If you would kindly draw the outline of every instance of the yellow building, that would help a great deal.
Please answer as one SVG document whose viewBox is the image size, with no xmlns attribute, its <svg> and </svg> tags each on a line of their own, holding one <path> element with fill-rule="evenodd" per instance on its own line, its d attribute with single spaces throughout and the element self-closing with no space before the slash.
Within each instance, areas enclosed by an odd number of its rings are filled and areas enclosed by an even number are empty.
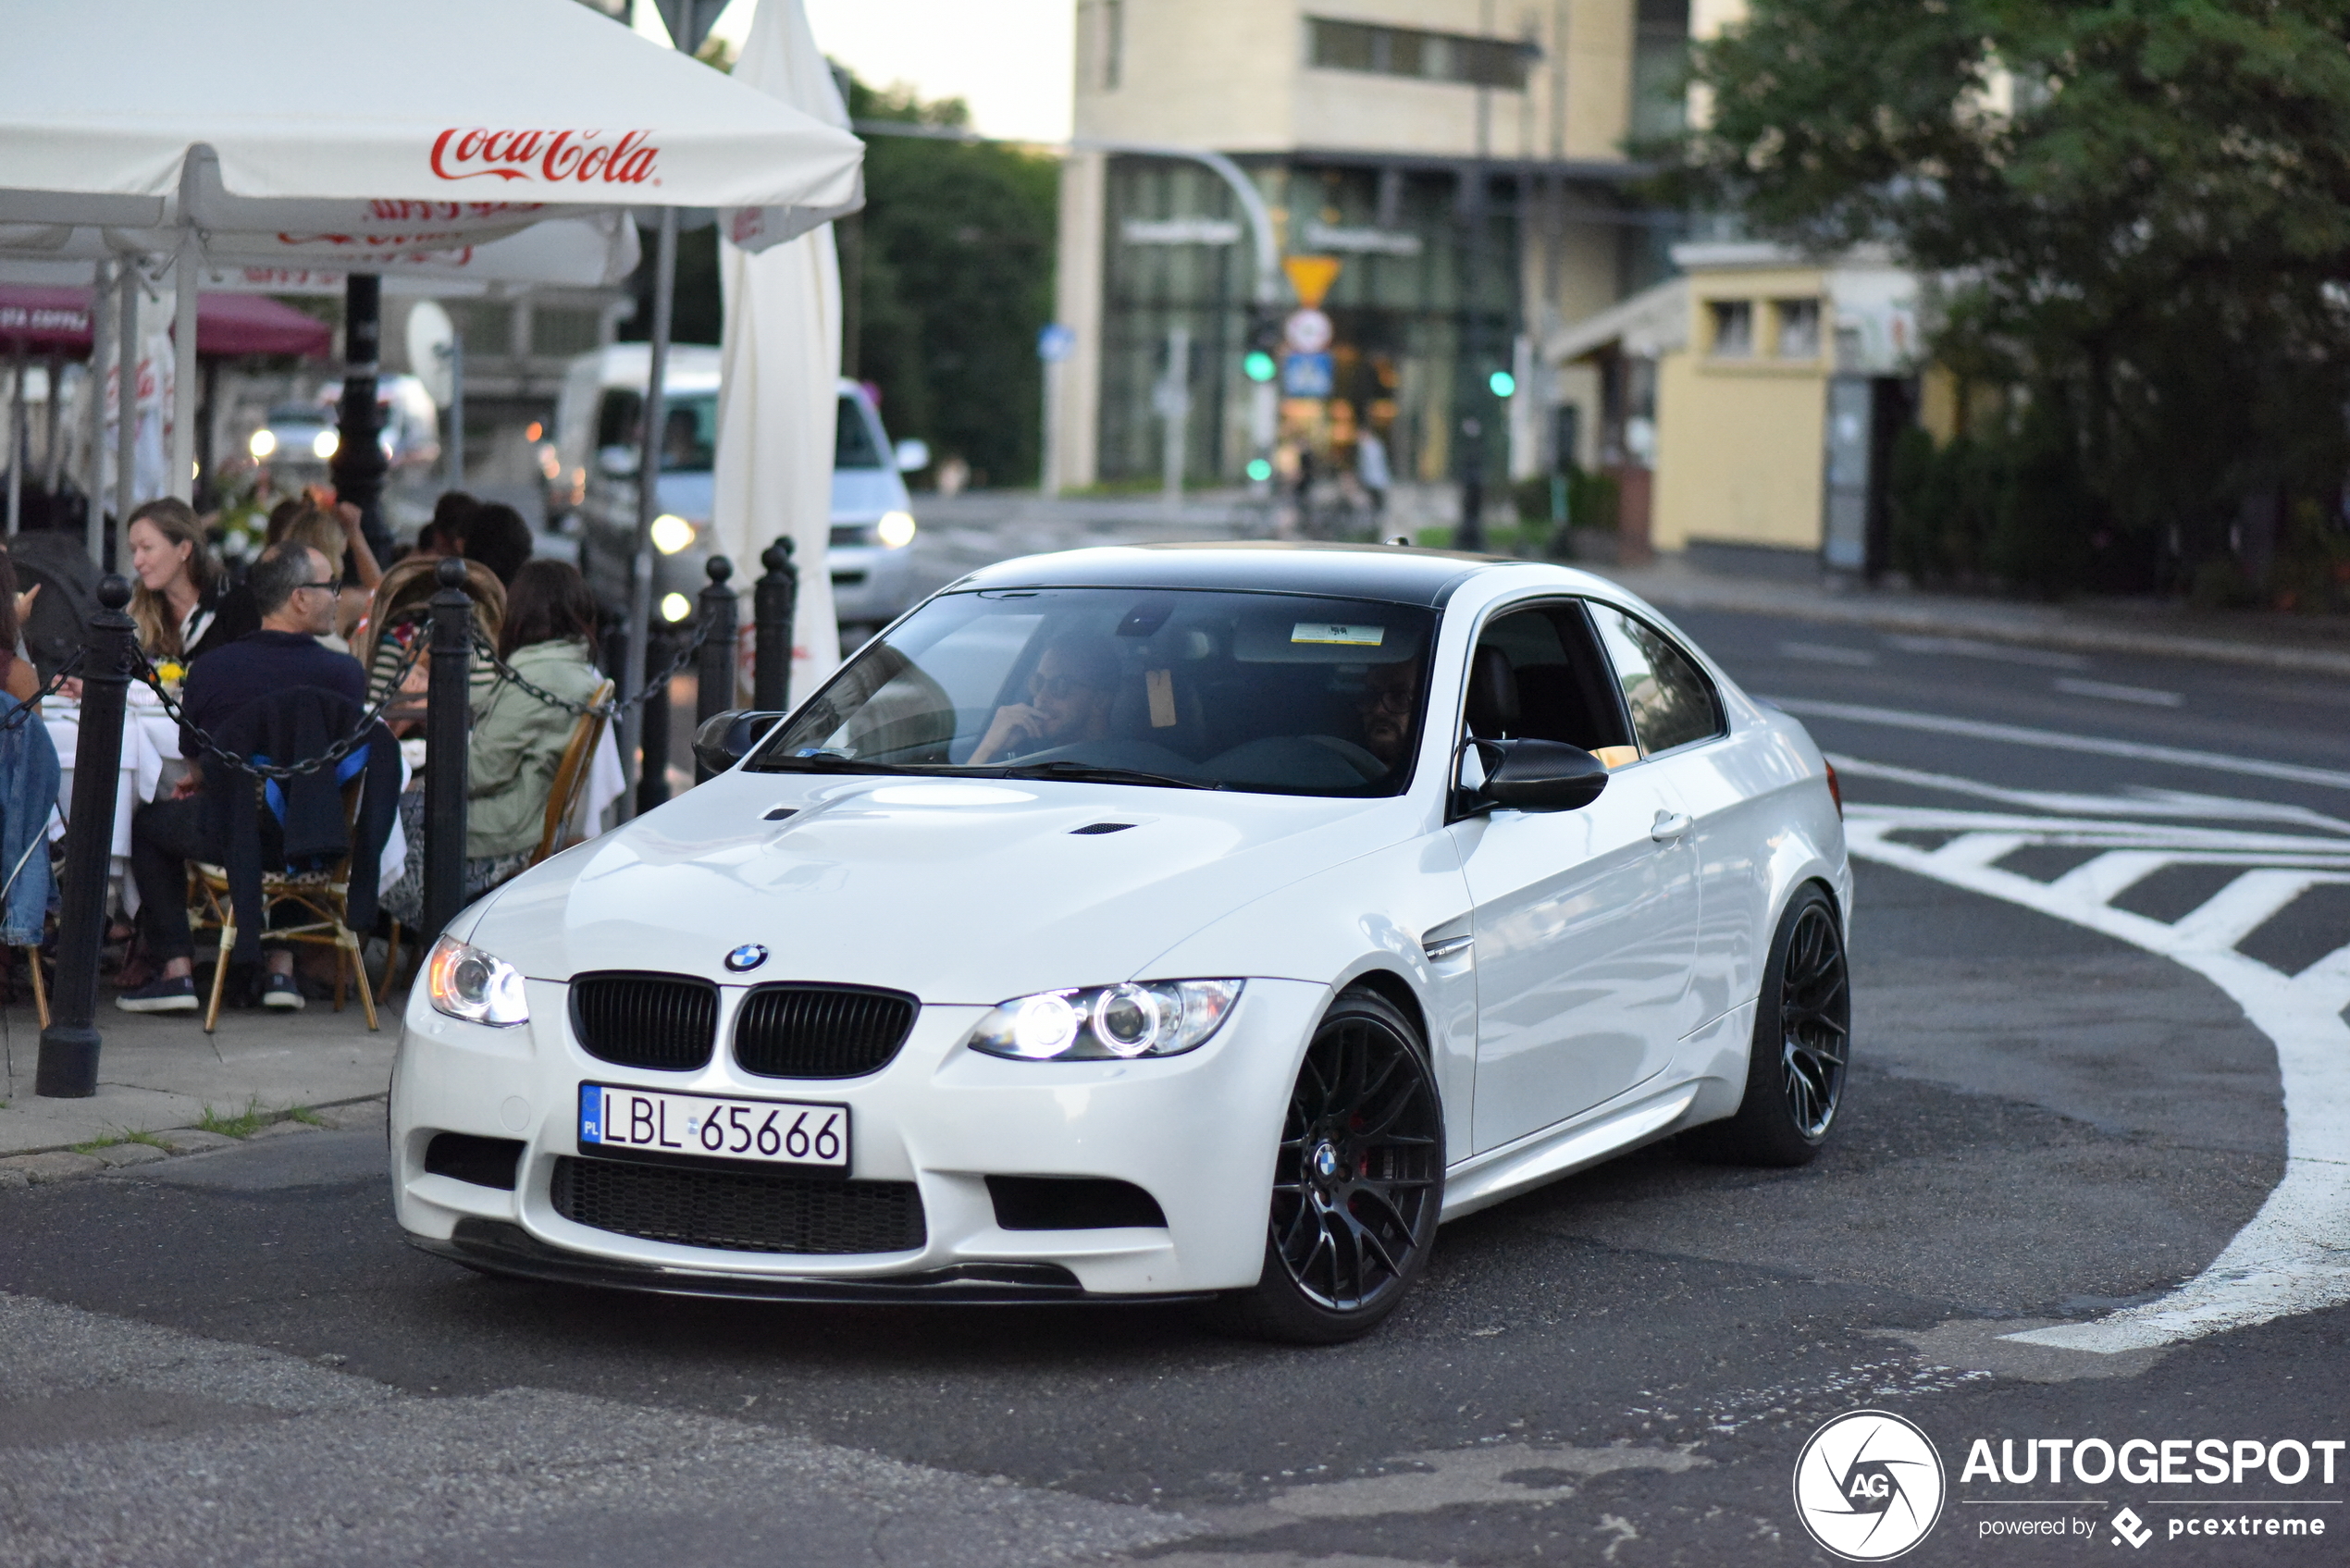
<svg viewBox="0 0 2350 1568">
<path fill-rule="evenodd" d="M 1822 262 L 1760 242 L 1678 244 L 1671 255 L 1683 275 L 1549 337 L 1543 358 L 1559 370 L 1584 365 L 1598 382 L 1600 463 L 1625 485 L 1625 532 L 1657 549 L 1761 573 L 1873 573 L 1885 565 L 1885 485 L 1893 438 L 1915 417 L 1917 361 L 1914 278 L 1882 256 L 1858 253 Z"/>
</svg>

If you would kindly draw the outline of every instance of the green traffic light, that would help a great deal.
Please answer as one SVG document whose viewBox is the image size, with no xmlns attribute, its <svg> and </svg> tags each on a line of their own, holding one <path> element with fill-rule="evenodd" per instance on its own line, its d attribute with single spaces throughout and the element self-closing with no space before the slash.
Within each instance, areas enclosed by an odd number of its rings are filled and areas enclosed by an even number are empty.
<svg viewBox="0 0 2350 1568">
<path fill-rule="evenodd" d="M 1245 354 L 1243 364 L 1243 374 L 1253 382 L 1263 383 L 1272 380 L 1277 373 L 1277 364 L 1272 355 L 1261 350 L 1255 350 Z"/>
<path fill-rule="evenodd" d="M 1262 458 L 1253 459 L 1246 466 L 1245 472 L 1248 478 L 1252 481 L 1260 483 L 1271 478 L 1273 474 L 1273 464 L 1268 461 Z"/>
<path fill-rule="evenodd" d="M 1517 385 L 1514 375 L 1505 370 L 1496 370 L 1489 377 L 1489 386 L 1493 395 L 1498 398 L 1506 399 L 1514 395 Z"/>
</svg>

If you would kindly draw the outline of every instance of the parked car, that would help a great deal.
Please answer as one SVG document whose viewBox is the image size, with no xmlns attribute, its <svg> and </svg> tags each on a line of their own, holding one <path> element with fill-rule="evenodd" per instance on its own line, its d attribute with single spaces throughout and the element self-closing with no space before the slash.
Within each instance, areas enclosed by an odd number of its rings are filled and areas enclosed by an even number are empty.
<svg viewBox="0 0 2350 1568">
<path fill-rule="evenodd" d="M 615 614 L 628 608 L 636 537 L 643 398 L 649 376 L 649 349 L 642 343 L 613 345 L 574 361 L 561 393 L 556 417 L 557 502 L 550 511 L 574 510 L 579 521 L 580 564 L 601 605 Z M 917 529 L 902 473 L 927 465 L 928 449 L 919 440 L 891 445 L 869 393 L 853 381 L 840 381 L 827 562 L 837 619 L 846 625 L 878 625 L 891 620 L 916 599 L 908 552 Z M 663 460 L 656 491 L 654 606 L 671 623 L 689 619 L 705 574 L 712 505 L 721 352 L 714 347 L 673 346 L 666 371 Z M 738 583 L 747 583 L 761 571 L 756 562 L 736 562 Z"/>
<path fill-rule="evenodd" d="M 341 389 L 339 383 L 321 389 L 314 399 L 273 404 L 263 421 L 246 438 L 245 454 L 252 464 L 269 468 L 284 490 L 305 483 L 323 482 L 340 445 L 339 409 Z M 395 374 L 377 378 L 378 441 L 394 476 L 429 470 L 439 457 L 439 408 L 417 377 Z"/>
<path fill-rule="evenodd" d="M 1845 960 L 1852 887 L 1834 775 L 1798 721 L 1749 697 L 1652 609 L 1605 580 L 1556 565 L 1404 549 L 1262 543 L 1090 549 L 999 563 L 953 583 L 866 647 L 790 716 L 720 714 L 697 740 L 711 782 L 517 878 L 451 924 L 409 1000 L 390 1097 L 392 1180 L 399 1220 L 417 1245 L 489 1272 L 687 1294 L 876 1302 L 1202 1299 L 1229 1325 L 1280 1340 L 1335 1341 L 1376 1326 L 1425 1266 L 1439 1224 L 1652 1141 L 1682 1133 L 1751 1163 L 1799 1166 L 1832 1133 L 1844 1091 L 1850 1015 Z"/>
</svg>

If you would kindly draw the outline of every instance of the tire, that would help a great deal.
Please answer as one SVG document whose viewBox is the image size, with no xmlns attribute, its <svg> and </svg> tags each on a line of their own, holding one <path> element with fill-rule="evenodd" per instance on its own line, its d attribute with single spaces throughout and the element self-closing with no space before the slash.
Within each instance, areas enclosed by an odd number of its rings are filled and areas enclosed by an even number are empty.
<svg viewBox="0 0 2350 1568">
<path fill-rule="evenodd" d="M 1744 1094 L 1736 1116 L 1685 1134 L 1685 1143 L 1701 1155 L 1734 1163 L 1779 1167 L 1800 1167 L 1814 1159 L 1831 1133 L 1842 1102 L 1849 1056 L 1850 991 L 1841 928 L 1828 896 L 1815 884 L 1808 884 L 1789 902 L 1775 934 L 1762 979 Z"/>
<path fill-rule="evenodd" d="M 1443 1174 L 1443 1119 L 1425 1041 L 1406 1015 L 1377 994 L 1354 990 L 1340 996 L 1317 1028 L 1292 1092 L 1275 1167 L 1262 1275 L 1254 1288 L 1221 1298 L 1205 1310 L 1211 1327 L 1247 1337 L 1295 1344 L 1335 1344 L 1366 1335 L 1391 1314 L 1426 1266 L 1441 1209 Z"/>
</svg>

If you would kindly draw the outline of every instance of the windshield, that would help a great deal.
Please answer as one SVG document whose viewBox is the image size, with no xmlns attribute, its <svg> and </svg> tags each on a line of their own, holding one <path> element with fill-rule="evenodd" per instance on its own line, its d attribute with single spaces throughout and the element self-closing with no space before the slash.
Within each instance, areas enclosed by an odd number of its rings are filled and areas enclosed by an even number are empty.
<svg viewBox="0 0 2350 1568">
<path fill-rule="evenodd" d="M 1434 613 L 1424 608 L 1285 594 L 1057 587 L 943 595 L 860 652 L 798 716 L 752 757 L 751 771 L 967 772 L 1337 796 L 1396 795 L 1408 784 L 1424 700 Z"/>
<path fill-rule="evenodd" d="M 718 404 L 716 393 L 669 392 L 664 401 L 661 467 L 667 472 L 708 472 L 713 468 Z M 612 389 L 606 392 L 599 414 L 598 447 L 641 450 L 643 396 L 631 389 Z"/>
<path fill-rule="evenodd" d="M 858 401 L 853 397 L 844 396 L 838 400 L 835 467 L 838 469 L 877 469 L 883 465 L 882 456 Z"/>
</svg>

